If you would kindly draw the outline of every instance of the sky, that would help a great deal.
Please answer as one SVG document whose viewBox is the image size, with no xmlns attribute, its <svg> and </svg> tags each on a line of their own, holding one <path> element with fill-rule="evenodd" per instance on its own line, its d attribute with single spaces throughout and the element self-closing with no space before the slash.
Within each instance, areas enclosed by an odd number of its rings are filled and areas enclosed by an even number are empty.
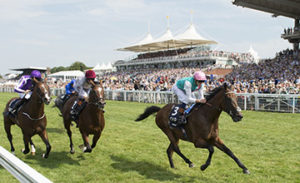
<svg viewBox="0 0 300 183">
<path fill-rule="evenodd" d="M 192 22 L 195 26 L 199 34 L 205 38 L 214 40 L 219 43 L 212 49 L 236 52 L 248 52 L 251 45 L 260 58 L 273 58 L 278 51 L 293 47 L 287 41 L 280 38 L 284 28 L 293 27 L 294 19 L 280 16 L 274 19 L 271 14 L 233 5 L 231 0 L 0 0 L 0 75 L 13 72 L 9 69 L 28 67 L 46 67 L 69 66 L 76 61 L 82 62 L 89 67 L 93 67 L 98 64 L 113 62 L 135 56 L 133 52 L 116 51 L 116 49 L 128 46 L 139 41 L 145 37 L 149 31 L 155 39 L 166 31 L 168 24 L 173 35 L 183 32 Z"/>
</svg>

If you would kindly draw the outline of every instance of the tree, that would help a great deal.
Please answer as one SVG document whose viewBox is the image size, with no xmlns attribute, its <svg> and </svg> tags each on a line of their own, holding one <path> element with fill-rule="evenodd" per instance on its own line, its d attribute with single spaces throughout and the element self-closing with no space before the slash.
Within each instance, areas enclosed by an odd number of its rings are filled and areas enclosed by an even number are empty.
<svg viewBox="0 0 300 183">
<path fill-rule="evenodd" d="M 89 68 L 83 63 L 79 61 L 77 61 L 73 63 L 68 69 L 69 70 L 78 70 L 83 71 Z"/>
</svg>

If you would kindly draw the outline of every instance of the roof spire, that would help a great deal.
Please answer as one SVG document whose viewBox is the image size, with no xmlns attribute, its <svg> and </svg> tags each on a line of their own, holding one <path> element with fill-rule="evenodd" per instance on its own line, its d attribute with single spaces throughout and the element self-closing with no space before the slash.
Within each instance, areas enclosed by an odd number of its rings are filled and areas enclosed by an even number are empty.
<svg viewBox="0 0 300 183">
<path fill-rule="evenodd" d="M 169 30 L 170 26 L 169 16 L 165 17 L 167 18 L 167 27 Z"/>
<path fill-rule="evenodd" d="M 192 22 L 190 22 L 192 26 L 193 22 L 193 10 L 191 10 L 190 13 L 190 21 Z"/>
</svg>

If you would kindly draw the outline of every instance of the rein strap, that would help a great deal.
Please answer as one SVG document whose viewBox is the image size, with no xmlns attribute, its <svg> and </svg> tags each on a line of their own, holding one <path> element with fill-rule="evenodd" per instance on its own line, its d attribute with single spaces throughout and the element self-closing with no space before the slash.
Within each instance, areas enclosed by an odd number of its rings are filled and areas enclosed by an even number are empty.
<svg viewBox="0 0 300 183">
<path fill-rule="evenodd" d="M 43 117 L 37 118 L 36 119 L 31 117 L 28 113 L 23 112 L 22 114 L 23 114 L 29 118 L 31 120 L 35 120 L 35 121 L 43 119 L 45 117 L 45 113 L 41 116 Z"/>
</svg>

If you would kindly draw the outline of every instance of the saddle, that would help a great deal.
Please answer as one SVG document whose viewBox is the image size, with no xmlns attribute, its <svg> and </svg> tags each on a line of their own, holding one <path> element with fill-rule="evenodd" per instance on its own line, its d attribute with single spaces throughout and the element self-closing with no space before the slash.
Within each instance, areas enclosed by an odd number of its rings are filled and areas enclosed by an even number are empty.
<svg viewBox="0 0 300 183">
<path fill-rule="evenodd" d="M 188 115 L 191 111 L 194 108 L 195 104 L 193 104 L 185 110 L 183 115 L 179 115 L 181 114 L 178 112 L 180 104 L 175 104 L 177 105 L 173 105 L 169 116 L 169 125 L 172 127 L 181 127 L 185 125 L 185 123 L 186 125 L 188 121 L 187 119 Z"/>
</svg>

